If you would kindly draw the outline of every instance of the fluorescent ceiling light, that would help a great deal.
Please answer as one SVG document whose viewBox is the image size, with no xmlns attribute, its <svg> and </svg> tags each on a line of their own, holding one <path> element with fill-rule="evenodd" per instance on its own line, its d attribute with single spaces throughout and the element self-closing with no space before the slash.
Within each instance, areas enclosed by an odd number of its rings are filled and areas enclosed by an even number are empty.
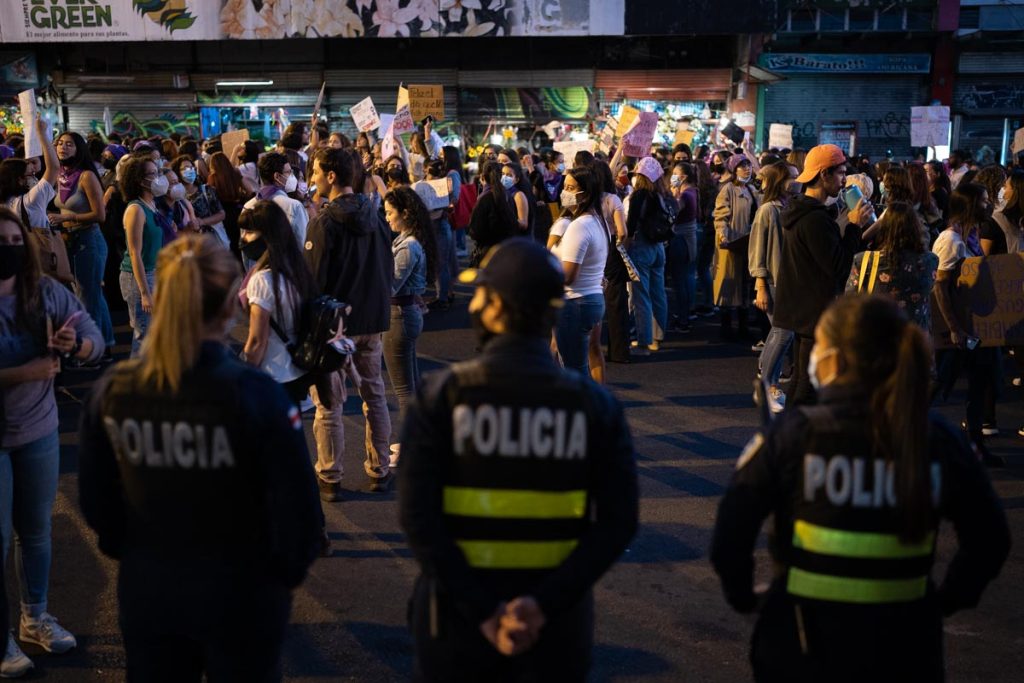
<svg viewBox="0 0 1024 683">
<path fill-rule="evenodd" d="M 97 75 L 81 75 L 77 77 L 78 83 L 131 83 L 135 80 L 134 76 Z"/>
<path fill-rule="evenodd" d="M 275 84 L 273 80 L 227 80 L 225 81 L 218 81 L 214 84 L 217 86 L 231 87 L 238 86 L 267 86 Z"/>
</svg>

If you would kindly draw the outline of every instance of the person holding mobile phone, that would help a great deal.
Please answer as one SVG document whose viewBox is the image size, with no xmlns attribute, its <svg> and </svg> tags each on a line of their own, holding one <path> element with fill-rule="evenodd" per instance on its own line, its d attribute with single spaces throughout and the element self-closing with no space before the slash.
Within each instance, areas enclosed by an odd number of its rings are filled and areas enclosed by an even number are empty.
<svg viewBox="0 0 1024 683">
<path fill-rule="evenodd" d="M 18 215 L 6 208 L 0 208 L 0 395 L 2 399 L 0 431 L 0 536 L 3 540 L 0 563 L 4 563 L 14 535 L 21 600 L 21 613 L 18 632 L 20 641 L 33 643 L 52 653 L 62 653 L 76 646 L 76 639 L 49 614 L 47 601 L 51 555 L 50 519 L 57 490 L 59 466 L 58 414 L 54 391 L 54 377 L 60 372 L 62 359 L 97 360 L 104 351 L 104 342 L 100 330 L 68 288 L 41 272 L 30 231 Z M 3 633 L 7 639 L 0 675 L 7 678 L 22 675 L 33 666 L 13 637 Z"/>
</svg>

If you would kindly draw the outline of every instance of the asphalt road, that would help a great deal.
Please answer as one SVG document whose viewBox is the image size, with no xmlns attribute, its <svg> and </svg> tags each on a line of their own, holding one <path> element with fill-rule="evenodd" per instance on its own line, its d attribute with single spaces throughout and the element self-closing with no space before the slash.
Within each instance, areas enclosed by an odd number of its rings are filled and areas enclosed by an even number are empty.
<svg viewBox="0 0 1024 683">
<path fill-rule="evenodd" d="M 739 453 L 758 423 L 748 388 L 757 363 L 748 346 L 717 343 L 715 326 L 703 321 L 691 335 L 671 335 L 660 352 L 631 366 L 609 365 L 610 386 L 624 405 L 636 441 L 642 497 L 640 530 L 625 556 L 596 586 L 597 628 L 592 681 L 750 681 L 747 648 L 754 620 L 730 612 L 706 558 L 717 505 Z M 411 641 L 405 624 L 406 604 L 417 569 L 399 531 L 395 494 L 368 494 L 361 464 L 363 418 L 356 398 L 346 405 L 345 501 L 325 506 L 334 554 L 317 562 L 295 598 L 284 663 L 288 681 L 407 681 L 411 673 Z M 79 648 L 59 657 L 25 646 L 38 667 L 28 680 L 123 681 L 124 656 L 116 618 L 115 564 L 101 555 L 76 503 L 77 404 L 66 396 L 61 399 L 62 476 L 54 518 L 50 609 L 78 638 Z M 945 625 L 949 681 L 1017 681 L 1024 666 L 1024 552 L 1018 542 L 1001 576 L 989 587 L 978 609 L 955 616 Z M 992 440 L 993 450 L 1010 458 L 1010 468 L 993 472 L 996 489 L 1005 501 L 1016 541 L 1024 537 L 1024 458 L 1016 428 L 1024 423 L 1021 390 L 1008 385 L 998 410 L 1005 434 Z M 419 348 L 425 370 L 473 354 L 464 292 L 451 312 L 429 314 Z M 90 374 L 68 375 L 70 394 L 81 399 L 88 390 Z M 947 560 L 954 542 L 950 528 L 942 528 L 939 557 Z M 962 410 L 952 403 L 940 409 L 959 422 Z M 13 567 L 8 570 L 11 604 L 17 604 Z M 757 557 L 763 574 L 767 564 L 763 543 Z M 312 447 L 311 413 L 306 413 L 306 431 Z"/>
</svg>

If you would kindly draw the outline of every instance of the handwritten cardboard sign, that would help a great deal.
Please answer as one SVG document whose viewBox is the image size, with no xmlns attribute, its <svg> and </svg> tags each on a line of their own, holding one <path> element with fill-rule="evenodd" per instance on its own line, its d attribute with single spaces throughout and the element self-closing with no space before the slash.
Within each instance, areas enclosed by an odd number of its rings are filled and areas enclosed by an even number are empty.
<svg viewBox="0 0 1024 683">
<path fill-rule="evenodd" d="M 226 132 L 221 135 L 221 145 L 224 154 L 230 157 L 235 148 L 250 139 L 249 131 L 246 127 L 242 129 Z"/>
<path fill-rule="evenodd" d="M 689 129 L 689 122 L 683 121 L 677 123 L 676 130 L 673 142 L 673 146 L 681 144 L 691 145 L 695 134 L 695 132 Z"/>
<path fill-rule="evenodd" d="M 624 105 L 619 112 L 618 121 L 615 130 L 615 136 L 621 138 L 634 124 L 640 113 L 638 109 L 628 105 Z"/>
<path fill-rule="evenodd" d="M 946 106 L 924 106 L 920 107 L 911 107 L 911 146 L 919 147 L 936 146 L 944 146 L 949 144 L 950 120 L 950 108 Z"/>
<path fill-rule="evenodd" d="M 769 129 L 769 148 L 780 149 L 792 149 L 794 145 L 792 136 L 793 126 L 788 124 L 772 123 Z"/>
<path fill-rule="evenodd" d="M 572 140 L 558 141 L 553 144 L 553 149 L 557 152 L 563 154 L 565 158 L 567 166 L 571 166 L 578 151 L 586 151 L 592 154 L 596 151 L 597 143 L 595 140 L 588 139 L 580 141 Z"/>
<path fill-rule="evenodd" d="M 428 210 L 446 209 L 449 205 L 449 180 L 446 178 L 436 180 L 425 180 L 414 183 L 412 187 L 424 202 Z"/>
<path fill-rule="evenodd" d="M 377 129 L 381 123 L 380 118 L 371 98 L 367 97 L 352 107 L 350 112 L 357 128 L 362 132 L 367 132 Z"/>
<path fill-rule="evenodd" d="M 651 146 L 658 124 L 658 115 L 654 112 L 640 112 L 631 127 L 622 137 L 623 153 L 628 156 L 641 157 L 649 155 Z"/>
<path fill-rule="evenodd" d="M 415 85 L 409 84 L 408 91 L 410 112 L 414 121 L 419 121 L 431 115 L 435 120 L 444 120 L 445 113 L 443 85 Z"/>
<path fill-rule="evenodd" d="M 980 338 L 982 347 L 1014 346 L 1024 344 L 1024 254 L 1004 254 L 995 256 L 966 258 L 963 262 L 959 274 L 953 305 L 962 320 L 970 319 L 971 326 L 968 332 Z M 948 328 L 933 295 L 931 311 L 933 327 L 932 332 L 936 347 L 951 347 Z"/>
<path fill-rule="evenodd" d="M 24 142 L 26 159 L 42 155 L 42 143 L 38 135 L 35 122 L 37 111 L 34 90 L 30 89 L 19 93 L 20 112 L 24 126 Z"/>
</svg>

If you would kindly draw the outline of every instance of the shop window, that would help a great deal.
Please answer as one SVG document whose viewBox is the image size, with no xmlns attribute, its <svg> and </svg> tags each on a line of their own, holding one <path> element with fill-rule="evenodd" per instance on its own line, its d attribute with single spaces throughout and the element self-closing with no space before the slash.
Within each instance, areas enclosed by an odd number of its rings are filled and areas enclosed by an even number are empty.
<svg viewBox="0 0 1024 683">
<path fill-rule="evenodd" d="M 900 8 L 894 8 L 887 11 L 879 11 L 878 18 L 877 29 L 880 31 L 902 31 L 904 28 L 904 9 Z"/>
<path fill-rule="evenodd" d="M 870 8 L 851 8 L 849 11 L 849 29 L 852 31 L 870 31 L 875 29 L 875 10 Z"/>
</svg>

